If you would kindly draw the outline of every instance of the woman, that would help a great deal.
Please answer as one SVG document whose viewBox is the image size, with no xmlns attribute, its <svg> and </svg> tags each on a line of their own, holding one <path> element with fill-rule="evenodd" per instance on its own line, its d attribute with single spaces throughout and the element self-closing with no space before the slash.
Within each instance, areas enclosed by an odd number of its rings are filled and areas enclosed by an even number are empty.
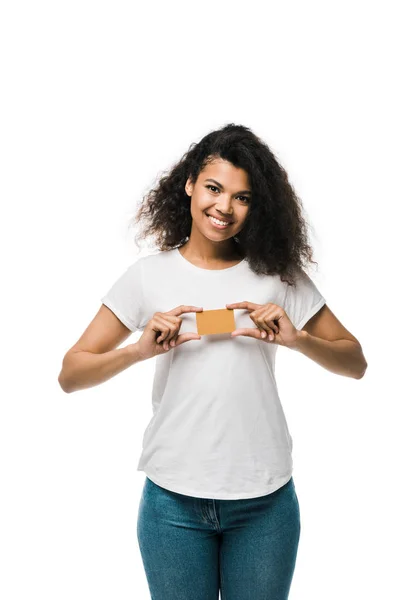
<svg viewBox="0 0 400 600">
<path fill-rule="evenodd" d="M 340 375 L 361 379 L 367 366 L 359 341 L 343 326 L 326 305 L 326 300 L 303 269 L 303 261 L 313 262 L 301 205 L 284 171 L 267 145 L 247 127 L 228 124 L 190 147 L 185 155 L 145 198 L 135 220 L 145 223 L 141 237 L 155 235 L 159 252 L 137 259 L 117 280 L 102 299 L 102 307 L 80 339 L 66 355 L 59 381 L 67 392 L 99 384 L 137 362 L 157 357 L 152 397 L 153 416 L 143 436 L 143 448 L 137 469 L 146 473 L 137 522 L 138 540 L 152 599 L 159 600 L 218 600 L 220 590 L 222 600 L 285 600 L 288 596 L 294 570 L 300 533 L 300 511 L 292 475 L 292 441 L 279 398 L 274 373 L 275 354 L 279 345 L 301 352 L 325 368 Z M 214 327 L 199 335 L 202 313 L 216 309 Z M 114 349 L 134 331 L 143 331 L 139 341 L 120 349 Z"/>
</svg>

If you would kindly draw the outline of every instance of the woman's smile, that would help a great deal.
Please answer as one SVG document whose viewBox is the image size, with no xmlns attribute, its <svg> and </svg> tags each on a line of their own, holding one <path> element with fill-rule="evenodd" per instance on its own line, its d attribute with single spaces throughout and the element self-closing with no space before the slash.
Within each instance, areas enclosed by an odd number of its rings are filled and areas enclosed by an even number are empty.
<svg viewBox="0 0 400 600">
<path fill-rule="evenodd" d="M 207 219 L 208 219 L 213 227 L 217 229 L 225 229 L 229 227 L 232 223 L 228 222 L 225 222 L 221 220 L 217 220 L 213 217 L 210 216 L 206 214 Z"/>
</svg>

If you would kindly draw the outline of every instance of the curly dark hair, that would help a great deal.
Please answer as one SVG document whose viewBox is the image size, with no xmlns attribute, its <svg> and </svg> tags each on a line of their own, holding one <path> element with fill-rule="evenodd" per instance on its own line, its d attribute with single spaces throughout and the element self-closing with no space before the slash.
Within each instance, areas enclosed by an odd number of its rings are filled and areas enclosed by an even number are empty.
<svg viewBox="0 0 400 600">
<path fill-rule="evenodd" d="M 192 219 L 190 209 L 191 198 L 186 194 L 185 185 L 189 176 L 195 184 L 199 174 L 208 163 L 217 158 L 223 159 L 247 172 L 252 193 L 248 216 L 242 229 L 234 238 L 240 252 L 247 260 L 250 268 L 257 274 L 279 274 L 282 281 L 294 286 L 296 274 L 308 263 L 318 264 L 313 258 L 313 250 L 308 241 L 307 223 L 302 211 L 302 203 L 290 183 L 286 172 L 268 146 L 246 126 L 230 123 L 206 135 L 197 143 L 192 143 L 179 162 L 173 165 L 169 172 L 160 177 L 156 186 L 145 195 L 134 219 L 134 224 L 144 221 L 142 231 L 135 236 L 135 241 L 154 235 L 159 250 L 163 251 L 182 246 L 190 236 Z"/>
</svg>

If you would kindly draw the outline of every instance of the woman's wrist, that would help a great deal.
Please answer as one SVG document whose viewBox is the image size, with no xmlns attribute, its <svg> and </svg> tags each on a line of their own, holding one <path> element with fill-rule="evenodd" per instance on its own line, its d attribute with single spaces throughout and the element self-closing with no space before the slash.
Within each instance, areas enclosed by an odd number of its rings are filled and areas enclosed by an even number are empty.
<svg viewBox="0 0 400 600">
<path fill-rule="evenodd" d="M 297 330 L 296 335 L 295 341 L 289 346 L 288 347 L 293 350 L 300 351 L 301 351 L 301 347 L 303 340 L 307 337 L 308 333 L 304 330 Z"/>
<path fill-rule="evenodd" d="M 138 342 L 133 343 L 129 344 L 125 347 L 132 361 L 132 365 L 138 362 L 140 362 L 144 360 L 141 356 L 139 352 L 139 349 Z"/>
</svg>

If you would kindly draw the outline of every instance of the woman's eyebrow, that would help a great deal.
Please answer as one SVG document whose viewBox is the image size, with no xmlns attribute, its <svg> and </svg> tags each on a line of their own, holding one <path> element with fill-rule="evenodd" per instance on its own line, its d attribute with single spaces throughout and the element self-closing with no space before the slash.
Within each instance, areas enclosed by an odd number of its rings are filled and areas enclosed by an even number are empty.
<svg viewBox="0 0 400 600">
<path fill-rule="evenodd" d="M 206 181 L 210 181 L 216 183 L 220 188 L 224 189 L 222 184 L 217 181 L 216 180 L 211 178 L 208 178 L 204 180 Z M 243 191 L 238 191 L 237 194 L 246 193 L 252 194 L 250 190 L 241 190 Z"/>
</svg>

